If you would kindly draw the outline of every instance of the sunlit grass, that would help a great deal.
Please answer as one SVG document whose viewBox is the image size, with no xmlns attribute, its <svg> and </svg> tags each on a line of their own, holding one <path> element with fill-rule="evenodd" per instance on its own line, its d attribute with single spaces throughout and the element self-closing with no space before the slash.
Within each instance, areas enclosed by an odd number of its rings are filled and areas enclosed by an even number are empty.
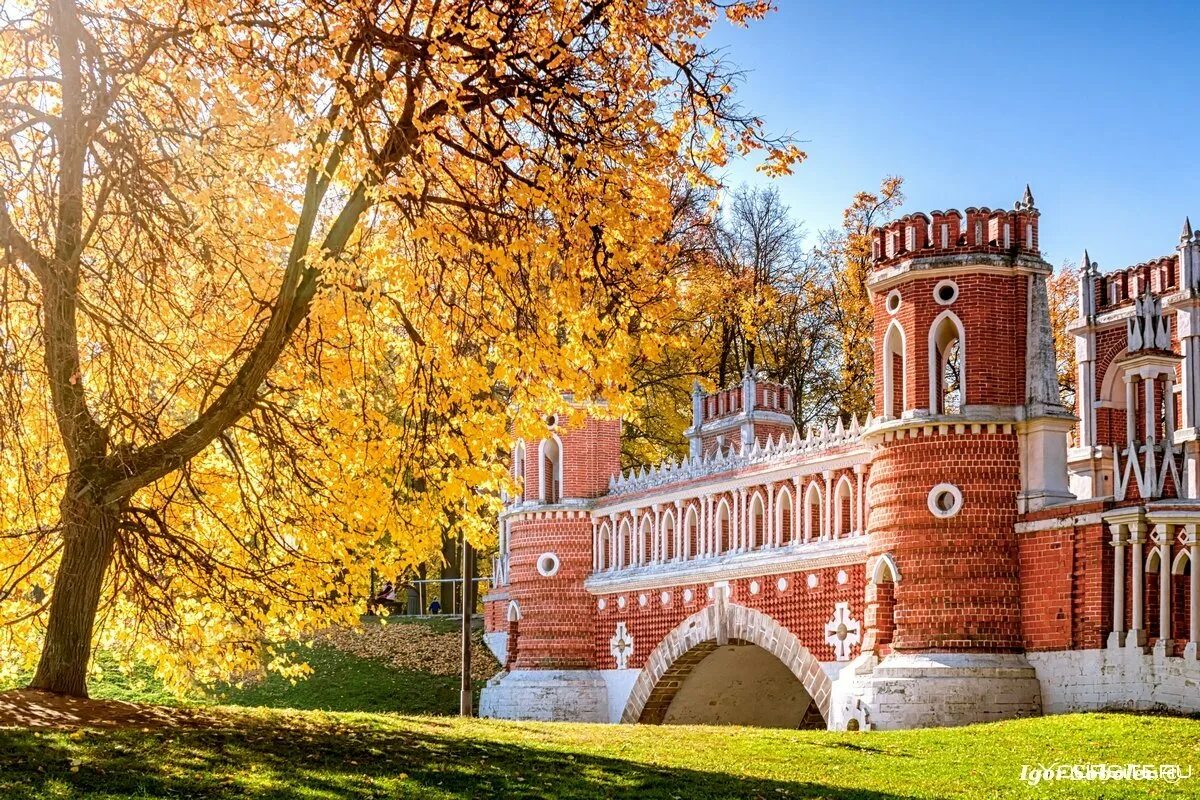
<svg viewBox="0 0 1200 800">
<path fill-rule="evenodd" d="M 640 798 L 839 798 L 1196 797 L 1200 777 L 1183 783 L 1062 783 L 1032 789 L 1020 782 L 1021 764 L 1101 763 L 1194 764 L 1200 760 L 1200 721 L 1186 719 L 1114 714 L 1060 716 L 956 729 L 854 734 L 725 728 L 536 724 L 389 715 L 230 710 L 221 725 L 204 730 L 48 732 L 0 730 L 0 798 L 66 797 L 317 798 L 635 797 Z"/>
</svg>

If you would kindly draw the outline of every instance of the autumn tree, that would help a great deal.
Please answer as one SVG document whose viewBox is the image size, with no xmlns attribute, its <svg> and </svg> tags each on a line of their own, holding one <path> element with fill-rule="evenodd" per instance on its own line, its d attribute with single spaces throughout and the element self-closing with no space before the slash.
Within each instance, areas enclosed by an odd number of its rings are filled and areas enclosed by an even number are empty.
<svg viewBox="0 0 1200 800">
<path fill-rule="evenodd" d="M 840 349 L 840 378 L 837 389 L 836 414 L 845 421 L 855 418 L 864 419 L 872 409 L 874 364 L 873 347 L 873 314 L 866 284 L 870 269 L 871 248 L 869 234 L 872 228 L 885 222 L 904 202 L 902 177 L 887 177 L 881 183 L 878 192 L 859 192 L 844 212 L 842 228 L 823 233 L 815 254 L 818 259 L 827 265 L 833 276 L 827 300 Z"/>
<path fill-rule="evenodd" d="M 0 516 L 0 670 L 36 665 L 33 688 L 84 696 L 90 651 L 96 642 L 151 661 L 168 681 L 208 680 L 257 665 L 257 645 L 354 618 L 345 596 L 377 566 L 417 563 L 457 524 L 479 541 L 506 477 L 498 458 L 511 430 L 536 435 L 543 410 L 562 410 L 561 391 L 623 411 L 631 362 L 659 345 L 664 323 L 688 294 L 664 239 L 672 221 L 671 184 L 682 176 L 699 183 L 732 153 L 766 147 L 768 170 L 785 171 L 800 154 L 736 106 L 732 73 L 698 42 L 720 13 L 742 22 L 765 11 L 762 3 L 601 0 L 514 3 L 417 0 L 186 2 L 16 2 L 0 8 L 0 322 L 3 339 Z"/>
<path fill-rule="evenodd" d="M 1062 405 L 1069 410 L 1076 410 L 1076 393 L 1077 369 L 1075 339 L 1069 330 L 1078 316 L 1080 273 L 1079 268 L 1072 262 L 1066 262 L 1047 279 L 1047 289 L 1050 319 L 1056 357 L 1056 371 Z"/>
</svg>

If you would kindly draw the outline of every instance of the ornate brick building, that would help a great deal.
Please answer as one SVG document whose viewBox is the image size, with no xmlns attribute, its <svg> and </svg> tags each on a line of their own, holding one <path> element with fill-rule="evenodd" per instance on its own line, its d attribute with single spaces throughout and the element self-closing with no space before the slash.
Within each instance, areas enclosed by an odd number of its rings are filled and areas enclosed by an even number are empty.
<svg viewBox="0 0 1200 800">
<path fill-rule="evenodd" d="M 484 690 L 482 713 L 513 718 L 664 722 L 742 722 L 799 727 L 901 728 L 1116 706 L 1200 711 L 1200 590 L 1193 564 L 1200 554 L 1200 243 L 1187 225 L 1175 255 L 1103 275 L 1084 257 L 1075 334 L 1078 360 L 1078 418 L 1060 406 L 1046 284 L 1051 268 L 1039 255 L 1037 211 L 1029 191 L 1011 212 L 976 209 L 910 215 L 873 232 L 873 268 L 868 283 L 875 315 L 875 410 L 867 420 L 802 434 L 791 425 L 791 392 L 748 373 L 737 387 L 694 396 L 689 458 L 632 474 L 619 474 L 620 424 L 596 419 L 540 442 L 515 442 L 514 467 L 525 488 L 502 515 L 496 586 L 486 598 L 488 640 L 507 666 Z"/>
</svg>

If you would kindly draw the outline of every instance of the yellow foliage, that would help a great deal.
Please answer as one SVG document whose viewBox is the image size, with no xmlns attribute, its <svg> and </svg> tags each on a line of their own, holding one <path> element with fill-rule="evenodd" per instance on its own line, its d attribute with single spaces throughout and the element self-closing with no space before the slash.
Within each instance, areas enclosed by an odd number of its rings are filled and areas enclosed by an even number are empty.
<svg viewBox="0 0 1200 800">
<path fill-rule="evenodd" d="M 692 302 L 699 288 L 680 277 L 671 230 L 673 181 L 711 185 L 706 169 L 747 148 L 768 147 L 774 169 L 785 171 L 803 154 L 762 134 L 759 120 L 739 117 L 719 65 L 696 43 L 719 13 L 712 2 L 555 2 L 544 8 L 452 3 L 157 2 L 96 0 L 56 15 L 40 5 L 8 4 L 0 33 L 0 94 L 0 210 L 2 353 L 0 448 L 0 673 L 23 671 L 36 662 L 56 595 L 88 591 L 76 572 L 59 567 L 85 541 L 104 539 L 85 512 L 115 521 L 110 565 L 103 563 L 95 643 L 153 664 L 172 685 L 216 680 L 254 669 L 258 644 L 353 621 L 372 567 L 391 573 L 430 558 L 450 530 L 486 547 L 501 490 L 512 489 L 502 459 L 511 435 L 538 435 L 547 411 L 566 411 L 561 392 L 627 412 L 631 364 L 669 348 L 679 307 Z M 765 3 L 731 7 L 735 21 L 761 16 Z M 711 87 L 686 83 L 681 66 L 711 77 Z M 279 659 L 273 667 L 290 675 L 304 668 Z"/>
</svg>

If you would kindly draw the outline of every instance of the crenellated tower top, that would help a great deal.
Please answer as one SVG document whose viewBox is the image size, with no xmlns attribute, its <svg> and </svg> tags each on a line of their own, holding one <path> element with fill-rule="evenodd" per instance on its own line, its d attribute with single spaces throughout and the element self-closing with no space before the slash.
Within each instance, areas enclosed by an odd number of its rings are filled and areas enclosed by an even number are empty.
<svg viewBox="0 0 1200 800">
<path fill-rule="evenodd" d="M 872 230 L 872 263 L 876 269 L 908 259 L 970 254 L 1025 255 L 1039 257 L 1038 224 L 1040 213 L 1035 206 L 1031 190 L 1027 185 L 1023 198 L 1016 202 L 1012 211 L 971 207 L 962 212 L 955 209 L 911 214 Z"/>
</svg>

